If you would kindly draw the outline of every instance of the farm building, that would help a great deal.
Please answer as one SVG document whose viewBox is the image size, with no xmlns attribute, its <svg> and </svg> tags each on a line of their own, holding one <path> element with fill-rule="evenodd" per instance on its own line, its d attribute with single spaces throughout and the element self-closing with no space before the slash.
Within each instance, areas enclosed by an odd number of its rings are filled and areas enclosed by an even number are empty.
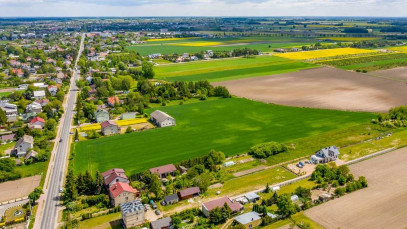
<svg viewBox="0 0 407 229">
<path fill-rule="evenodd" d="M 173 223 L 171 217 L 167 217 L 165 218 L 159 219 L 155 221 L 151 222 L 151 229 L 173 229 Z"/>
<path fill-rule="evenodd" d="M 174 126 L 176 123 L 175 119 L 164 112 L 160 111 L 161 110 L 156 110 L 150 114 L 150 120 L 155 123 L 158 127 L 161 127 Z"/>
<path fill-rule="evenodd" d="M 25 135 L 17 141 L 12 151 L 13 154 L 20 158 L 21 157 L 25 157 L 29 149 L 33 148 L 34 144 L 34 139 L 33 137 L 28 135 Z"/>
<path fill-rule="evenodd" d="M 192 188 L 188 188 L 180 191 L 178 193 L 179 198 L 182 200 L 193 198 L 199 196 L 200 192 L 201 192 L 199 187 L 190 187 Z"/>
<path fill-rule="evenodd" d="M 262 218 L 260 216 L 257 212 L 249 212 L 238 216 L 234 218 L 234 223 L 237 224 L 243 225 L 245 228 L 249 229 L 258 227 L 261 223 L 262 222 Z"/>
<path fill-rule="evenodd" d="M 114 134 L 119 134 L 120 132 L 120 127 L 113 121 L 108 120 L 110 121 L 105 121 L 101 123 L 101 132 L 106 136 Z"/>
<path fill-rule="evenodd" d="M 253 202 L 254 203 L 260 199 L 260 195 L 259 197 L 256 193 L 248 193 L 250 194 L 246 194 L 245 196 L 249 202 Z"/>
<path fill-rule="evenodd" d="M 243 210 L 243 206 L 240 203 L 236 202 L 232 202 L 232 200 L 228 197 L 227 196 L 225 197 L 207 202 L 202 204 L 202 210 L 203 214 L 207 217 L 209 217 L 210 212 L 214 209 L 218 207 L 221 208 L 226 204 L 228 205 L 231 210 L 232 213 L 235 213 L 239 211 Z"/>
<path fill-rule="evenodd" d="M 169 165 L 166 165 L 154 168 L 149 169 L 149 171 L 153 174 L 157 174 L 160 179 L 166 178 L 169 175 L 175 176 L 176 167 L 172 164 L 167 164 Z"/>
<path fill-rule="evenodd" d="M 109 195 L 111 199 L 111 204 L 115 207 L 119 206 L 121 204 L 132 201 L 134 200 L 137 193 L 137 190 L 132 188 L 128 183 L 123 183 L 119 181 L 120 182 L 117 182 L 109 188 Z"/>
<path fill-rule="evenodd" d="M 110 119 L 109 112 L 107 110 L 103 109 L 98 109 L 94 114 L 96 121 L 96 122 L 100 123 L 106 121 L 108 121 Z"/>
<path fill-rule="evenodd" d="M 122 217 L 125 228 L 131 228 L 144 223 L 145 221 L 145 210 L 143 205 L 140 201 L 136 200 L 132 201 L 130 201 L 120 205 Z"/>
<path fill-rule="evenodd" d="M 179 200 L 179 198 L 177 194 L 173 194 L 171 195 L 165 196 L 164 199 L 165 205 L 170 205 L 178 202 Z"/>
<path fill-rule="evenodd" d="M 322 163 L 326 163 L 331 161 L 335 161 L 338 157 L 340 153 L 337 147 L 335 146 L 331 146 L 322 149 L 317 152 L 316 153 L 315 155 L 311 156 L 311 160 L 310 158 L 311 163 L 315 164 Z"/>
<path fill-rule="evenodd" d="M 105 184 L 108 188 L 115 184 L 116 182 L 129 183 L 130 183 L 127 176 L 125 174 L 124 170 L 119 168 L 114 168 L 116 169 L 111 169 L 102 173 L 102 174 L 104 181 Z"/>
</svg>

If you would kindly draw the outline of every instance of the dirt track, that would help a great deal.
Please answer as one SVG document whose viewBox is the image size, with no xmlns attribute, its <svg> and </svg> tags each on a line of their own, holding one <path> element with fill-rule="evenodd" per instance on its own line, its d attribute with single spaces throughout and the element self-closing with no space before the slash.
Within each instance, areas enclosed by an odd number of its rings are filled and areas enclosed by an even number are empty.
<svg viewBox="0 0 407 229">
<path fill-rule="evenodd" d="M 35 188 L 39 186 L 41 178 L 40 174 L 32 177 L 23 178 L 18 180 L 5 182 L 4 183 L 0 183 L 0 203 L 6 201 L 24 197 L 29 195 Z"/>
<path fill-rule="evenodd" d="M 407 147 L 359 163 L 354 165 L 350 166 L 351 172 L 357 177 L 362 175 L 366 177 L 370 187 L 352 193 L 310 209 L 305 212 L 306 215 L 328 229 L 333 228 L 333 229 L 340 228 L 344 229 L 353 228 L 362 229 L 366 228 L 373 229 L 393 228 L 392 229 L 403 228 L 407 227 L 407 176 L 406 171 L 407 167 Z"/>
<path fill-rule="evenodd" d="M 304 70 L 298 72 L 269 76 L 214 83 L 214 85 L 221 85 L 226 86 L 233 95 L 269 103 L 281 104 L 291 106 L 321 108 L 358 111 L 384 112 L 389 110 L 389 108 L 402 105 L 407 105 L 407 84 L 402 82 L 371 76 L 364 74 L 327 67 Z"/>
</svg>

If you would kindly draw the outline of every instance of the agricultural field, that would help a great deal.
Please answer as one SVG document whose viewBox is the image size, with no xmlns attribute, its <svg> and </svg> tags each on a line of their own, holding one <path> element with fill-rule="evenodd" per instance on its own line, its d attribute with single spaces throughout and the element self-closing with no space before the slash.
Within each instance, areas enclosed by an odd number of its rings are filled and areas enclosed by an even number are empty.
<svg viewBox="0 0 407 229">
<path fill-rule="evenodd" d="M 156 78 L 171 81 L 190 81 L 207 80 L 211 82 L 221 81 L 253 77 L 259 76 L 270 75 L 288 72 L 294 72 L 303 69 L 318 67 L 315 64 L 300 62 L 286 59 L 272 56 L 265 55 L 263 56 L 257 56 L 253 58 L 238 58 L 218 59 L 207 61 L 202 61 L 164 65 L 160 65 L 155 68 L 156 74 Z"/>
<path fill-rule="evenodd" d="M 265 52 L 270 52 L 277 48 L 283 48 L 300 47 L 304 45 L 309 45 L 315 43 L 315 40 L 289 38 L 291 39 L 284 39 L 272 37 L 244 37 L 240 38 L 218 38 L 214 39 L 192 38 L 183 38 L 161 39 L 148 40 L 145 44 L 136 45 L 127 47 L 127 49 L 136 51 L 145 56 L 154 53 L 169 54 L 178 53 L 176 54 L 189 53 L 193 53 L 210 50 L 215 51 L 231 51 L 235 49 L 247 48 L 256 49 Z"/>
<path fill-rule="evenodd" d="M 407 80 L 407 67 L 398 67 L 400 68 L 396 68 L 384 70 L 380 70 L 369 73 L 370 75 L 387 78 L 393 80 L 406 82 Z M 406 61 L 405 64 L 407 61 L 407 60 L 404 61 Z"/>
<path fill-rule="evenodd" d="M 363 49 L 351 48 L 338 48 L 336 49 L 327 49 L 311 51 L 295 52 L 274 54 L 275 56 L 282 57 L 295 60 L 314 60 L 324 58 L 340 56 L 346 56 L 364 54 L 378 52 L 374 50 Z"/>
<path fill-rule="evenodd" d="M 73 154 L 73 167 L 75 172 L 82 172 L 89 169 L 93 173 L 97 170 L 103 171 L 115 167 L 123 168 L 129 173 L 139 172 L 149 168 L 200 156 L 206 154 L 212 149 L 219 150 L 230 156 L 245 152 L 252 146 L 259 143 L 270 141 L 284 142 L 309 136 L 314 136 L 332 130 L 338 130 L 369 122 L 375 116 L 370 113 L 362 113 L 290 107 L 266 104 L 239 98 L 221 99 L 204 102 L 165 107 L 159 109 L 167 112 L 177 120 L 176 127 L 159 128 L 146 131 L 108 137 L 75 143 L 72 150 Z"/>
<path fill-rule="evenodd" d="M 407 159 L 407 148 L 403 148 L 350 166 L 351 173 L 356 177 L 361 176 L 365 176 L 369 183 L 368 187 L 345 196 L 328 202 L 307 210 L 304 214 L 326 228 L 403 228 L 407 225 L 407 204 L 407 196 L 405 191 L 407 188 L 407 176 L 405 172 L 405 162 Z"/>
<path fill-rule="evenodd" d="M 135 119 L 119 120 L 115 120 L 114 122 L 121 127 L 124 126 L 134 125 L 142 123 L 146 123 L 149 121 L 145 118 L 137 118 Z M 100 123 L 94 123 L 96 124 L 91 124 L 82 126 L 78 129 L 81 131 L 85 131 L 100 130 L 101 128 Z"/>
<path fill-rule="evenodd" d="M 374 77 L 364 74 L 326 67 L 304 70 L 297 72 L 271 76 L 259 77 L 252 79 L 244 79 L 214 83 L 215 86 L 221 85 L 226 86 L 233 95 L 269 103 L 280 104 L 290 106 L 359 111 L 380 112 L 387 112 L 390 108 L 407 104 L 407 92 L 405 83 L 378 77 Z"/>
<path fill-rule="evenodd" d="M 382 39 L 379 37 L 322 37 L 324 38 L 320 38 L 320 39 L 336 41 L 353 42 L 366 41 L 370 41 Z"/>
<path fill-rule="evenodd" d="M 397 47 L 393 47 L 389 48 L 389 50 L 403 52 L 407 53 L 407 46 L 399 46 Z"/>
</svg>

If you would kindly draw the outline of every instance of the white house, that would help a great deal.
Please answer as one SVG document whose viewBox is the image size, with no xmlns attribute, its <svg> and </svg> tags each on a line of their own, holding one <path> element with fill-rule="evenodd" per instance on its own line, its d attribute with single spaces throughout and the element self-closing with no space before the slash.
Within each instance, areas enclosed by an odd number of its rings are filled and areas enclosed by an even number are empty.
<svg viewBox="0 0 407 229">
<path fill-rule="evenodd" d="M 13 149 L 12 153 L 16 155 L 20 158 L 21 157 L 25 157 L 29 149 L 32 149 L 34 145 L 34 141 L 33 137 L 28 135 L 25 135 L 17 141 Z"/>
<path fill-rule="evenodd" d="M 30 112 L 40 113 L 42 112 L 42 108 L 41 104 L 37 103 L 38 102 L 34 102 L 32 103 L 28 105 L 27 105 L 26 109 L 26 113 L 32 113 Z"/>
<path fill-rule="evenodd" d="M 340 153 L 337 147 L 335 146 L 331 146 L 322 149 L 315 153 L 315 155 L 311 156 L 311 160 L 310 158 L 311 163 L 315 164 L 322 163 L 326 163 L 331 161 L 335 161 L 338 157 Z"/>
<path fill-rule="evenodd" d="M 164 112 L 160 111 L 161 110 L 156 110 L 150 114 L 150 120 L 155 123 L 158 127 L 165 127 L 177 125 L 175 119 Z"/>
<path fill-rule="evenodd" d="M 36 99 L 41 99 L 46 97 L 45 91 L 44 90 L 40 90 L 38 91 L 34 91 L 33 94 L 33 98 Z"/>
</svg>

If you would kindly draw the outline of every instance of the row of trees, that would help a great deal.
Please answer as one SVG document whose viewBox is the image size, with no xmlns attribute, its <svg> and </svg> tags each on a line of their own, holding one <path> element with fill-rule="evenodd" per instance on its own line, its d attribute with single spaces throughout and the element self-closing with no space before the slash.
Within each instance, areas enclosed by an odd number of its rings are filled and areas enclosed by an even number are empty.
<svg viewBox="0 0 407 229">
<path fill-rule="evenodd" d="M 94 178 L 88 170 L 84 174 L 80 173 L 76 176 L 70 169 L 66 177 L 66 182 L 63 197 L 64 202 L 68 202 L 75 201 L 79 195 L 98 195 L 104 192 L 104 184 L 102 175 L 98 170 Z"/>
<path fill-rule="evenodd" d="M 249 155 L 251 155 L 256 158 L 267 158 L 267 157 L 288 151 L 288 147 L 284 144 L 282 144 L 275 142 L 269 142 L 265 143 L 262 143 L 254 146 L 250 148 L 250 149 L 248 152 Z"/>
</svg>

